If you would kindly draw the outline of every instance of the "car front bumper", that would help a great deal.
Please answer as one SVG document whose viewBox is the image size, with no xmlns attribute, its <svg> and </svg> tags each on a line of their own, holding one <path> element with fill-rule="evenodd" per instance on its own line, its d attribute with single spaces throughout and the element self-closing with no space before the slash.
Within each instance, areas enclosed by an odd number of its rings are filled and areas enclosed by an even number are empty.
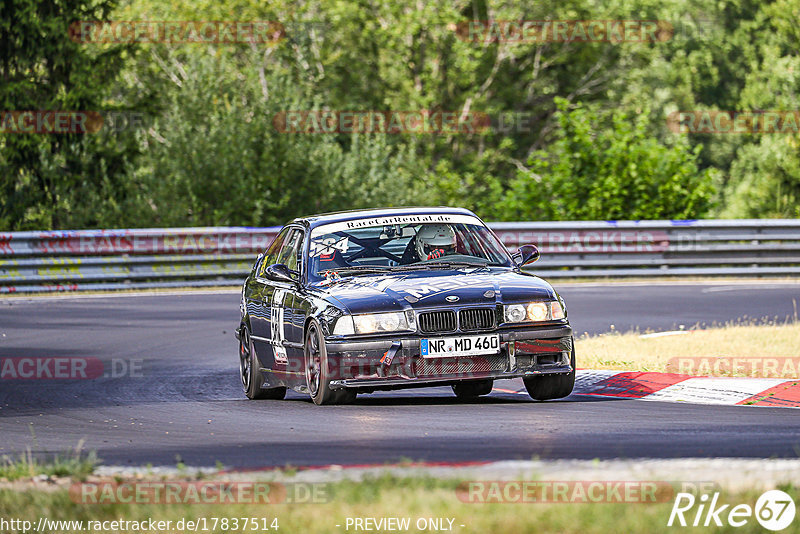
<svg viewBox="0 0 800 534">
<path fill-rule="evenodd" d="M 353 340 L 326 340 L 325 344 L 331 369 L 331 389 L 356 388 L 363 391 L 454 383 L 465 380 L 486 379 L 500 379 L 550 374 L 564 374 L 572 372 L 571 354 L 573 347 L 572 328 L 567 324 L 542 327 L 495 331 L 484 334 L 500 334 L 500 350 L 498 354 L 437 358 L 423 358 L 420 354 L 420 341 L 427 337 L 446 337 L 476 334 L 472 332 L 463 334 L 409 335 L 397 338 L 380 338 Z"/>
</svg>

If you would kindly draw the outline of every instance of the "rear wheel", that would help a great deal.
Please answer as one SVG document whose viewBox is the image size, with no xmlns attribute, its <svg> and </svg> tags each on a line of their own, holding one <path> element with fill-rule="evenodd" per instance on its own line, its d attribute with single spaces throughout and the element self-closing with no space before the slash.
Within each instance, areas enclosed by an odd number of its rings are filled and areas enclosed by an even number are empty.
<svg viewBox="0 0 800 534">
<path fill-rule="evenodd" d="M 331 368 L 328 361 L 324 340 L 319 325 L 316 321 L 311 321 L 306 334 L 304 349 L 305 371 L 308 390 L 312 400 L 316 405 L 331 404 L 344 404 L 353 402 L 357 395 L 355 391 L 346 389 L 334 390 L 330 388 L 331 376 Z"/>
<path fill-rule="evenodd" d="M 477 380 L 462 382 L 452 385 L 452 389 L 458 399 L 466 400 L 475 399 L 480 396 L 489 394 L 492 390 L 493 386 L 493 380 L 489 379 L 487 380 Z"/>
<path fill-rule="evenodd" d="M 572 370 L 569 374 L 549 375 L 541 375 L 523 378 L 523 381 L 530 396 L 535 400 L 548 400 L 561 398 L 569 396 L 572 392 L 574 387 L 576 373 L 575 370 L 576 363 L 574 345 L 571 354 L 571 364 Z"/>
<path fill-rule="evenodd" d="M 264 381 L 253 345 L 248 326 L 243 326 L 241 330 L 240 339 L 240 377 L 244 393 L 250 399 L 267 399 L 280 400 L 284 398 L 286 393 L 286 387 L 268 388 L 263 388 Z"/>
</svg>

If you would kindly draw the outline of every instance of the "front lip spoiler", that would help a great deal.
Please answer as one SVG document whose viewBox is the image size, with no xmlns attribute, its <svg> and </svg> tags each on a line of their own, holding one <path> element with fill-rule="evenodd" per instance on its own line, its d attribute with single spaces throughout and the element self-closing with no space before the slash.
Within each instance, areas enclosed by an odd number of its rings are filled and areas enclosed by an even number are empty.
<svg viewBox="0 0 800 534">
<path fill-rule="evenodd" d="M 427 377 L 417 378 L 413 377 L 407 378 L 402 377 L 390 378 L 362 379 L 353 379 L 335 380 L 330 382 L 330 387 L 334 390 L 346 388 L 359 389 L 400 389 L 414 387 L 428 387 L 446 385 L 466 381 L 492 379 L 490 380 L 521 378 L 536 376 L 568 374 L 573 371 L 572 366 L 559 366 L 552 369 L 520 372 L 498 372 L 466 378 L 456 376 Z"/>
</svg>

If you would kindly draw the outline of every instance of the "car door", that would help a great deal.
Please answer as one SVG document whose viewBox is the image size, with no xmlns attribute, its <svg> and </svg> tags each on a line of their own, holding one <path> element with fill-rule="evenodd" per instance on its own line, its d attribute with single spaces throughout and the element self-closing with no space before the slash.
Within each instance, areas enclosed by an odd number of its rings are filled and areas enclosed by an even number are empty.
<svg viewBox="0 0 800 534">
<path fill-rule="evenodd" d="M 262 302 L 263 315 L 268 318 L 268 332 L 264 341 L 268 348 L 266 352 L 267 358 L 261 362 L 264 367 L 271 370 L 267 379 L 270 385 L 290 385 L 298 370 L 290 369 L 287 350 L 291 347 L 287 337 L 287 332 L 293 320 L 292 303 L 297 284 L 269 280 L 269 290 L 265 292 Z M 271 260 L 271 264 L 283 264 L 295 272 L 297 265 L 295 254 L 303 238 L 303 230 L 298 227 L 291 227 L 275 258 Z"/>
<path fill-rule="evenodd" d="M 287 353 L 287 374 L 295 386 L 305 384 L 305 377 L 303 365 L 304 358 L 303 345 L 303 329 L 308 310 L 307 300 L 302 288 L 303 272 L 303 252 L 305 243 L 304 232 L 301 231 L 295 238 L 291 252 L 283 260 L 292 273 L 296 273 L 300 284 L 292 288 L 284 302 L 285 316 L 285 345 Z"/>
<path fill-rule="evenodd" d="M 267 267 L 275 263 L 291 231 L 291 228 L 284 228 L 278 235 L 265 253 L 264 257 L 256 267 L 255 277 L 250 280 L 246 294 L 246 304 L 248 311 L 254 348 L 261 368 L 273 369 L 275 360 L 271 341 L 273 337 L 272 328 L 272 312 L 271 305 L 275 291 L 275 282 L 266 278 L 264 274 Z M 273 384 L 272 376 L 267 375 L 267 382 Z"/>
</svg>

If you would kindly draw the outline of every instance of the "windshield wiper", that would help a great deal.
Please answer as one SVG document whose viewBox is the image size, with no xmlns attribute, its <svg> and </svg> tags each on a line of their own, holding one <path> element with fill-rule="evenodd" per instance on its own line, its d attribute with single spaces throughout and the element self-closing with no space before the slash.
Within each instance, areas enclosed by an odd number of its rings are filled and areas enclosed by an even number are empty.
<svg viewBox="0 0 800 534">
<path fill-rule="evenodd" d="M 345 267 L 340 267 L 332 269 L 328 269 L 318 272 L 317 275 L 324 275 L 324 273 L 329 272 L 341 273 L 346 272 L 366 273 L 369 272 L 385 272 L 391 269 L 385 266 L 347 266 Z"/>
<path fill-rule="evenodd" d="M 403 266 L 401 265 L 391 267 L 391 270 L 423 270 L 435 268 L 471 267 L 476 268 L 484 268 L 489 264 L 485 262 L 453 261 L 446 262 L 438 261 L 437 262 L 421 263 L 412 264 Z"/>
<path fill-rule="evenodd" d="M 318 276 L 323 276 L 327 272 L 334 272 L 338 274 L 351 273 L 362 274 L 392 272 L 421 270 L 438 269 L 447 269 L 467 267 L 479 269 L 483 269 L 487 268 L 488 262 L 476 262 L 453 260 L 455 261 L 439 261 L 423 263 L 418 263 L 406 265 L 384 266 L 348 266 L 325 270 L 317 273 Z"/>
</svg>

